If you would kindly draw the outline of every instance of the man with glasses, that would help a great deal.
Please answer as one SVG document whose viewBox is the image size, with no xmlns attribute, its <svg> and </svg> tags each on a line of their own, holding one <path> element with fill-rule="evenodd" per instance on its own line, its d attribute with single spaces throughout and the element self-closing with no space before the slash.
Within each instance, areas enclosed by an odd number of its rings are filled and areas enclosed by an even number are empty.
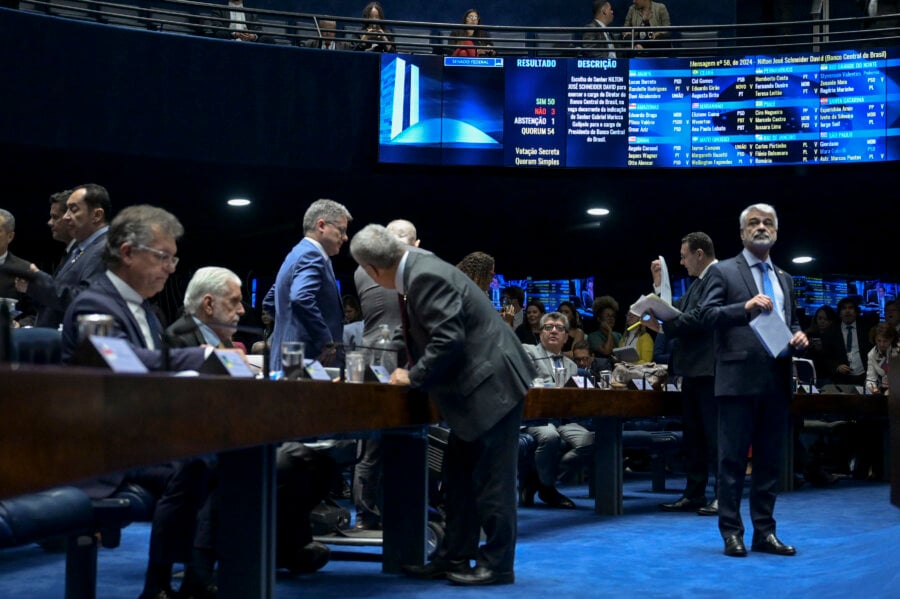
<svg viewBox="0 0 900 599">
<path fill-rule="evenodd" d="M 74 240 L 66 260 L 53 275 L 40 271 L 32 264 L 33 278 L 31 282 L 17 281 L 17 289 L 26 293 L 38 304 L 38 312 L 34 326 L 53 328 L 58 327 L 69 304 L 87 286 L 90 279 L 103 272 L 104 268 L 102 256 L 112 209 L 108 192 L 104 187 L 94 184 L 86 184 L 74 188 L 66 201 L 66 210 L 62 218 L 62 225 L 71 235 Z M 55 225 L 51 223 L 51 229 L 55 230 Z"/>
<path fill-rule="evenodd" d="M 178 264 L 176 240 L 183 234 L 183 227 L 173 215 L 162 209 L 146 205 L 126 207 L 110 224 L 102 258 L 108 269 L 91 280 L 88 288 L 74 299 L 65 314 L 62 339 L 63 362 L 75 361 L 79 341 L 78 316 L 85 314 L 105 314 L 113 317 L 117 335 L 130 343 L 141 361 L 151 370 L 161 370 L 163 366 L 163 328 L 148 300 L 160 292 Z M 205 348 L 170 349 L 171 370 L 196 370 L 201 366 L 206 356 Z"/>
<path fill-rule="evenodd" d="M 103 259 L 108 269 L 91 280 L 89 287 L 73 300 L 65 314 L 63 334 L 63 360 L 68 363 L 77 360 L 78 317 L 83 314 L 105 314 L 114 318 L 116 335 L 128 341 L 141 361 L 150 369 L 160 370 L 164 362 L 161 350 L 163 327 L 146 301 L 161 291 L 178 262 L 176 241 L 183 233 L 183 227 L 173 215 L 158 207 L 139 205 L 125 208 L 111 223 L 104 247 Z M 142 599 L 166 599 L 176 597 L 170 586 L 173 564 L 190 562 L 197 525 L 208 527 L 209 521 L 197 517 L 206 496 L 207 466 L 200 458 L 163 464 L 106 476 L 81 485 L 94 500 L 110 497 L 126 483 L 135 483 L 157 494 L 149 545 L 149 560 Z M 196 347 L 170 350 L 172 370 L 198 370 L 211 348 Z"/>
<path fill-rule="evenodd" d="M 562 451 L 562 440 L 559 430 L 552 422 L 530 423 L 523 431 L 532 436 L 536 443 L 534 458 L 534 468 L 520 474 L 519 493 L 520 506 L 533 506 L 535 492 L 543 502 L 552 507 L 571 509 L 576 507 L 573 501 L 557 490 L 556 483 Z M 572 360 L 562 354 L 562 349 L 568 337 L 569 322 L 566 316 L 559 312 L 551 312 L 542 316 L 540 323 L 540 345 L 522 345 L 526 352 L 531 358 L 540 379 L 548 386 L 555 386 L 563 384 L 577 374 L 578 368 Z"/>
<path fill-rule="evenodd" d="M 288 254 L 279 270 L 273 290 L 267 298 L 264 309 L 275 317 L 275 321 L 270 352 L 272 364 L 280 364 L 281 342 L 286 341 L 300 341 L 305 343 L 305 356 L 318 359 L 324 366 L 341 365 L 343 352 L 338 350 L 343 337 L 343 306 L 330 258 L 338 254 L 343 244 L 348 240 L 347 228 L 353 217 L 343 205 L 328 199 L 319 199 L 309 206 L 303 218 L 304 237 Z"/>
</svg>

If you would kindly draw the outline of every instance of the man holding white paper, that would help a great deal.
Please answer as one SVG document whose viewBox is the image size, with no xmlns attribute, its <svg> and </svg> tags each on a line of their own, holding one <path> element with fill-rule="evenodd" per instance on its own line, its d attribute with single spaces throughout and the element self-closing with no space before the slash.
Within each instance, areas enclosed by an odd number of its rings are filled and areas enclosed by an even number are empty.
<svg viewBox="0 0 900 599">
<path fill-rule="evenodd" d="M 718 409 L 714 394 L 714 376 L 715 360 L 711 335 L 700 321 L 700 308 L 707 280 L 706 275 L 710 267 L 717 262 L 712 238 L 702 232 L 693 232 L 683 236 L 680 248 L 680 261 L 690 277 L 695 277 L 684 295 L 674 305 L 682 312 L 669 319 L 663 318 L 663 331 L 667 339 L 672 340 L 671 369 L 675 374 L 682 377 L 681 398 L 686 478 L 686 485 L 682 497 L 673 502 L 660 504 L 660 509 L 669 512 L 695 512 L 699 515 L 713 516 L 718 514 L 718 500 L 714 497 L 707 505 L 706 492 L 710 473 L 716 474 L 717 465 Z M 651 271 L 655 291 L 659 291 L 666 281 L 663 259 L 651 262 Z"/>
<path fill-rule="evenodd" d="M 718 470 L 719 529 L 725 543 L 724 555 L 743 558 L 748 553 L 743 541 L 744 527 L 739 513 L 749 449 L 753 447 L 753 469 L 750 496 L 750 512 L 754 529 L 752 550 L 785 556 L 797 554 L 795 548 L 781 542 L 776 535 L 774 508 L 781 471 L 789 418 L 788 409 L 791 396 L 791 359 L 789 355 L 773 357 L 750 327 L 750 321 L 763 313 L 776 313 L 792 333 L 788 347 L 797 350 L 804 350 L 809 342 L 800 329 L 792 299 L 792 281 L 790 275 L 773 265 L 769 253 L 777 238 L 778 224 L 775 208 L 766 204 L 753 204 L 740 214 L 740 230 L 744 249 L 740 255 L 713 265 L 706 276 L 708 280 L 701 306 L 701 321 L 715 332 L 715 394 L 719 405 Z"/>
</svg>

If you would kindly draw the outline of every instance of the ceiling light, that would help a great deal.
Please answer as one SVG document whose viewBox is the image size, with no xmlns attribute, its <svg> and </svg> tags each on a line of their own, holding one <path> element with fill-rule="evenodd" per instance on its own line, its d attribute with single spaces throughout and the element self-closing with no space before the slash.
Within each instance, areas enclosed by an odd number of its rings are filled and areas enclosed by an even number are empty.
<svg viewBox="0 0 900 599">
<path fill-rule="evenodd" d="M 242 207 L 250 205 L 251 201 L 249 199 L 241 198 L 232 198 L 227 201 L 227 205 L 234 207 Z"/>
<path fill-rule="evenodd" d="M 799 256 L 792 259 L 792 262 L 796 264 L 805 264 L 814 261 L 814 258 L 809 256 Z"/>
<path fill-rule="evenodd" d="M 587 210 L 587 214 L 594 216 L 605 216 L 610 213 L 609 209 L 603 208 L 591 208 Z"/>
</svg>

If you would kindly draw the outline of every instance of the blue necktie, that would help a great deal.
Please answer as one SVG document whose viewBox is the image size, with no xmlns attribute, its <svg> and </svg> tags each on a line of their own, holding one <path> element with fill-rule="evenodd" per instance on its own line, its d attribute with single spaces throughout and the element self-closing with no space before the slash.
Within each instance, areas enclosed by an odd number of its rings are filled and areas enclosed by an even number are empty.
<svg viewBox="0 0 900 599">
<path fill-rule="evenodd" d="M 770 279 L 768 273 L 769 265 L 765 262 L 760 262 L 756 264 L 760 269 L 762 274 L 763 290 L 763 294 L 767 295 L 775 303 L 775 293 Z"/>
</svg>

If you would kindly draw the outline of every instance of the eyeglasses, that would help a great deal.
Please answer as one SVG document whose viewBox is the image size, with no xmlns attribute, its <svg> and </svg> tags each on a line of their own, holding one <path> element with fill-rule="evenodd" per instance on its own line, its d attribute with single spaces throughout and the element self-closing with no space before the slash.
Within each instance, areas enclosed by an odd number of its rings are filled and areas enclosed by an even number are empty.
<svg viewBox="0 0 900 599">
<path fill-rule="evenodd" d="M 469 21 L 477 21 L 479 18 L 480 17 L 476 14 L 470 14 L 466 16 L 466 20 Z"/>
<path fill-rule="evenodd" d="M 347 227 L 337 225 L 336 223 L 329 221 L 325 221 L 327 225 L 328 224 L 334 227 L 341 235 L 342 236 L 346 236 L 347 234 Z"/>
<path fill-rule="evenodd" d="M 566 332 L 566 327 L 561 324 L 545 324 L 540 328 L 544 331 L 550 332 L 555 330 L 561 332 Z"/>
<path fill-rule="evenodd" d="M 158 258 L 161 262 L 170 263 L 173 267 L 177 266 L 180 258 L 172 255 L 167 252 L 146 246 L 142 244 L 133 246 L 136 251 L 144 251 L 150 253 Z"/>
</svg>

